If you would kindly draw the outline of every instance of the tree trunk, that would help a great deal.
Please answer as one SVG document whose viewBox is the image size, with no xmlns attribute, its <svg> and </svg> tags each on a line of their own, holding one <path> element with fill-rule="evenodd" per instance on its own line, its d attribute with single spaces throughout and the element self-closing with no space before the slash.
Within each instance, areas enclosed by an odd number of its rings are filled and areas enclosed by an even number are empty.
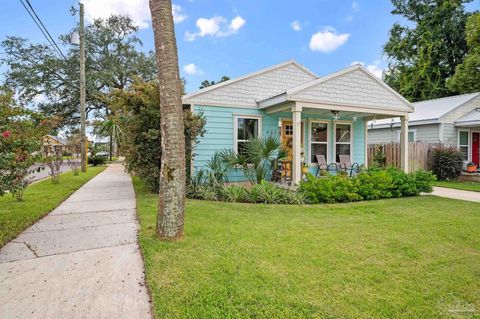
<svg viewBox="0 0 480 319">
<path fill-rule="evenodd" d="M 182 89 L 179 70 L 171 0 L 149 0 L 151 11 L 158 71 L 161 119 L 160 123 L 161 135 L 161 159 L 160 182 L 157 227 L 157 234 L 160 238 L 172 240 L 180 238 L 183 233 L 186 179 L 185 174 L 185 145 L 183 117 L 181 95 Z"/>
</svg>

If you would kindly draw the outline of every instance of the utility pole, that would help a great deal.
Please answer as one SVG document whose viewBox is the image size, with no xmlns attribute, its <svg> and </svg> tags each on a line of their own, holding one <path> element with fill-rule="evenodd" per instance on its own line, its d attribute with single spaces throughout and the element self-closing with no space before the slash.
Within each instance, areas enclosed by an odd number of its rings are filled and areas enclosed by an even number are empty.
<svg viewBox="0 0 480 319">
<path fill-rule="evenodd" d="M 79 28 L 80 50 L 80 104 L 81 126 L 81 172 L 86 172 L 87 166 L 87 150 L 86 127 L 86 110 L 85 106 L 86 102 L 85 75 L 85 52 L 84 41 L 85 43 L 84 34 L 84 8 L 83 3 L 80 2 L 80 24 Z"/>
</svg>

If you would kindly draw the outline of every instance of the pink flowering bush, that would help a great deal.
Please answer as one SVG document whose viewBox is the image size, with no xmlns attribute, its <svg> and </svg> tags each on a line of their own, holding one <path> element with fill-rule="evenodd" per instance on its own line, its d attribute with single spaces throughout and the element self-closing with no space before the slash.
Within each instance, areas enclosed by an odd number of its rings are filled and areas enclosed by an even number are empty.
<svg viewBox="0 0 480 319">
<path fill-rule="evenodd" d="M 23 194 L 30 181 L 29 177 L 32 173 L 42 168 L 34 168 L 35 160 L 34 154 L 41 151 L 43 137 L 51 129 L 53 122 L 48 122 L 39 114 L 19 106 L 15 106 L 12 96 L 12 93 L 0 88 L 0 130 L 1 134 L 0 143 L 0 196 L 8 192 L 10 193 L 19 201 L 23 200 Z"/>
</svg>

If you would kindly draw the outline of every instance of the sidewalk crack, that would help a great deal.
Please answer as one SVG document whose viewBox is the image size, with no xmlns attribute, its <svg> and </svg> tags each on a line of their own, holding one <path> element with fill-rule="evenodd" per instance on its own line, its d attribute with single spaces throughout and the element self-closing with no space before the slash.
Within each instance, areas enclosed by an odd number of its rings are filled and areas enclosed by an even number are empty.
<svg viewBox="0 0 480 319">
<path fill-rule="evenodd" d="M 29 245 L 26 241 L 23 241 L 23 242 L 28 249 L 33 253 L 36 258 L 38 258 L 39 257 L 37 253 L 33 247 L 34 246 Z"/>
</svg>

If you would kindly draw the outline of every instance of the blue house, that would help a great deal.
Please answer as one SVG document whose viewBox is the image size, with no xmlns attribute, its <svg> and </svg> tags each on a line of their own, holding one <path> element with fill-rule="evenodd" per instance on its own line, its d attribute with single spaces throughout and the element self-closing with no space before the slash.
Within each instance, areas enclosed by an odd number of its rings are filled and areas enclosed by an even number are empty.
<svg viewBox="0 0 480 319">
<path fill-rule="evenodd" d="M 402 168 L 408 170 L 408 114 L 414 111 L 413 106 L 403 97 L 359 64 L 325 76 L 319 77 L 295 61 L 289 61 L 234 79 L 211 86 L 189 94 L 183 97 L 183 103 L 190 106 L 193 112 L 203 112 L 206 118 L 206 133 L 198 142 L 195 149 L 194 170 L 203 168 L 215 152 L 227 148 L 237 151 L 248 141 L 248 137 L 269 134 L 277 135 L 282 142 L 291 145 L 292 153 L 292 178 L 295 183 L 300 181 L 302 164 L 307 164 L 312 173 L 317 170 L 316 155 L 324 155 L 327 162 L 339 162 L 339 155 L 349 155 L 352 163 L 367 164 L 367 122 L 375 119 L 400 118 L 402 146 Z M 245 181 L 246 179 L 239 170 L 233 170 L 229 181 Z"/>
</svg>

